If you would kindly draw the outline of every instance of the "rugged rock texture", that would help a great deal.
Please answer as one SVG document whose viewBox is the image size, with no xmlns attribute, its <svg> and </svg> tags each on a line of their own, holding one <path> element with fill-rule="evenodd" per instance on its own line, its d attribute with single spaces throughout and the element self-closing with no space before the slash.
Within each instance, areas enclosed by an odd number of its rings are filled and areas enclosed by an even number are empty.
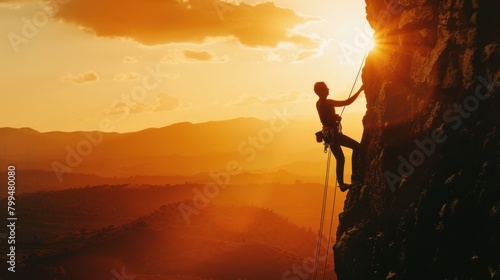
<svg viewBox="0 0 500 280">
<path fill-rule="evenodd" d="M 337 242 L 334 246 L 336 271 L 339 280 L 392 279 L 500 279 L 500 167 L 499 163 L 500 125 L 500 87 L 493 81 L 500 81 L 500 0 L 366 0 L 367 19 L 376 32 L 379 47 L 369 54 L 363 73 L 363 80 L 366 87 L 367 111 L 365 115 L 361 165 L 364 177 L 364 186 L 349 191 L 337 232 Z"/>
</svg>

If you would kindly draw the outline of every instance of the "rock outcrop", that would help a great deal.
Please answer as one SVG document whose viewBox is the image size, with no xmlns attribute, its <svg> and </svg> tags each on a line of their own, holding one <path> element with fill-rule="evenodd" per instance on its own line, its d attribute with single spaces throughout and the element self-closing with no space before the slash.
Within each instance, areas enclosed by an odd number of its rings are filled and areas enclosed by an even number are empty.
<svg viewBox="0 0 500 280">
<path fill-rule="evenodd" d="M 388 279 L 500 279 L 500 113 L 500 0 L 366 0 L 367 19 L 375 32 L 377 47 L 368 55 L 362 76 L 366 89 L 367 111 L 363 121 L 362 158 L 359 163 L 363 170 L 364 186 L 349 190 L 337 232 L 337 241 L 334 246 L 335 268 L 339 280 Z"/>
</svg>

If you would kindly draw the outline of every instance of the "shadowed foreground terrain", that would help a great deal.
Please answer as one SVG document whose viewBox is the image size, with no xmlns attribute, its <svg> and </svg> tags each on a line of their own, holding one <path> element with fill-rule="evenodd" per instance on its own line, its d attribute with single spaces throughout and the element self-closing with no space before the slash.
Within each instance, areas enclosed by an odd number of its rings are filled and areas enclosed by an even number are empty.
<svg viewBox="0 0 500 280">
<path fill-rule="evenodd" d="M 56 191 L 45 191 L 21 194 L 17 198 L 19 208 L 16 247 L 17 261 L 15 279 L 119 279 L 115 274 L 121 275 L 123 268 L 127 275 L 133 275 L 140 279 L 280 279 L 285 275 L 286 280 L 298 276 L 292 269 L 297 266 L 303 275 L 310 275 L 312 270 L 303 267 L 313 260 L 317 237 L 322 186 L 318 184 L 228 186 L 219 196 L 187 216 L 181 211 L 182 207 L 194 207 L 194 203 L 203 203 L 197 199 L 193 200 L 193 190 L 203 186 L 191 185 L 135 187 L 124 185 L 111 186 L 107 185 Z M 330 256 L 327 272 L 328 277 L 333 277 L 332 260 Z M 1 269 L 6 270 L 4 257 Z M 7 249 L 2 241 L 2 251 Z M 324 244 L 322 255 L 327 252 Z M 6 277 L 13 276 L 1 272 Z"/>
<path fill-rule="evenodd" d="M 137 275 L 139 280 L 149 275 L 169 276 L 180 275 L 222 279 L 280 279 L 282 274 L 294 264 L 301 264 L 303 258 L 312 255 L 316 239 L 314 233 L 300 228 L 280 217 L 271 211 L 255 207 L 211 206 L 192 218 L 188 226 L 178 211 L 178 204 L 169 204 L 150 214 L 119 228 L 111 228 L 85 237 L 76 248 L 51 256 L 34 258 L 27 262 L 32 265 L 17 272 L 25 279 L 38 275 L 49 274 L 51 270 L 57 271 L 61 266 L 68 279 L 103 279 L 110 278 L 112 269 L 120 270 L 123 266 L 130 275 Z"/>
</svg>

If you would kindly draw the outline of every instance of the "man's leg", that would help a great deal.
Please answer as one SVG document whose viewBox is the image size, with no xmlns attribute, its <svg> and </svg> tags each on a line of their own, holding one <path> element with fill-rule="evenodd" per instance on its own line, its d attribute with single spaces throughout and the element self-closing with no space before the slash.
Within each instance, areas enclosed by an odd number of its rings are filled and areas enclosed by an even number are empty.
<svg viewBox="0 0 500 280">
<path fill-rule="evenodd" d="M 345 158 L 339 142 L 338 137 L 334 137 L 336 138 L 330 146 L 331 150 L 333 154 L 336 159 L 336 174 L 339 185 L 343 185 L 344 183 L 343 175 L 344 171 Z"/>
<path fill-rule="evenodd" d="M 352 157 L 352 179 L 356 179 L 359 180 L 359 171 L 357 161 L 359 160 L 358 156 L 359 157 L 358 153 L 359 153 L 360 144 L 356 141 L 349 137 L 345 135 L 341 134 L 340 136 L 339 134 L 339 141 L 340 145 L 350 148 L 353 150 Z"/>
</svg>

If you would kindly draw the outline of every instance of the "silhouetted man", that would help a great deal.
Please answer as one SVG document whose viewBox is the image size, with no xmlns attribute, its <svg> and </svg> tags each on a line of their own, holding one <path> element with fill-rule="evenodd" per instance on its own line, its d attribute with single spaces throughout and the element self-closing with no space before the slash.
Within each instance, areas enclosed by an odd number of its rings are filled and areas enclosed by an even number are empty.
<svg viewBox="0 0 500 280">
<path fill-rule="evenodd" d="M 319 99 L 316 104 L 316 107 L 321 121 L 323 125 L 323 140 L 328 143 L 333 154 L 337 162 L 336 171 L 337 179 L 340 188 L 343 193 L 353 185 L 344 183 L 344 170 L 345 158 L 341 146 L 347 147 L 353 149 L 352 171 L 352 175 L 351 179 L 352 183 L 359 183 L 357 164 L 355 164 L 360 144 L 358 142 L 347 136 L 342 134 L 340 122 L 341 118 L 335 111 L 335 107 L 340 107 L 349 105 L 355 101 L 355 100 L 364 89 L 364 85 L 351 97 L 346 100 L 342 101 L 327 99 L 330 90 L 324 82 L 317 82 L 314 86 L 314 92 L 318 95 Z"/>
</svg>

